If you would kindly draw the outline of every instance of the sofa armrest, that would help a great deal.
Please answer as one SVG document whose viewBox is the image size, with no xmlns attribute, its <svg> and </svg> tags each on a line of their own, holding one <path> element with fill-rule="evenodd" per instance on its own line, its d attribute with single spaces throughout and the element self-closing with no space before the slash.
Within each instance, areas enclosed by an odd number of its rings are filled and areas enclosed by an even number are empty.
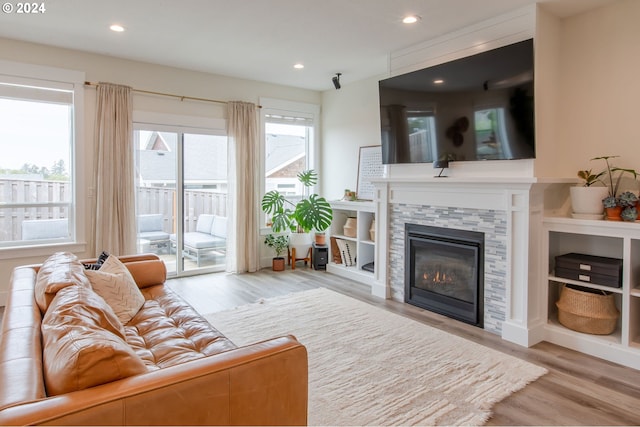
<svg viewBox="0 0 640 427">
<path fill-rule="evenodd" d="M 0 412 L 0 425 L 33 424 L 57 425 L 304 425 L 307 421 L 308 368 L 306 348 L 291 335 L 265 341 L 189 362 L 80 391 L 6 408 Z"/>
</svg>

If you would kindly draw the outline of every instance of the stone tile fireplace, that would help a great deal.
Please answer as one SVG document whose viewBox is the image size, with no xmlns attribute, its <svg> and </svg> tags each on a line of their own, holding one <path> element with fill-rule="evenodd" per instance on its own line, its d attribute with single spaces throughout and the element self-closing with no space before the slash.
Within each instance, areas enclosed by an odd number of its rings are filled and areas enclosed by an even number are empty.
<svg viewBox="0 0 640 427">
<path fill-rule="evenodd" d="M 484 234 L 483 296 L 482 297 L 484 328 L 497 334 L 501 334 L 501 326 L 506 314 L 506 304 L 507 236 L 507 222 L 505 213 L 492 210 L 441 207 L 399 203 L 389 205 L 389 281 L 392 299 L 400 301 L 405 300 L 405 241 L 404 230 L 406 224 L 416 224 L 439 227 L 452 230 L 474 231 Z"/>
<path fill-rule="evenodd" d="M 379 178 L 374 180 L 376 213 L 376 273 L 372 293 L 378 296 L 405 302 L 405 261 L 406 257 L 405 226 L 409 224 L 480 233 L 484 236 L 482 275 L 482 293 L 479 297 L 483 328 L 510 341 L 529 346 L 541 340 L 540 326 L 546 323 L 546 302 L 538 284 L 542 271 L 540 259 L 541 229 L 546 184 L 538 183 L 535 178 L 519 177 L 451 177 L 444 179 L 429 177 L 403 177 L 399 178 Z"/>
</svg>

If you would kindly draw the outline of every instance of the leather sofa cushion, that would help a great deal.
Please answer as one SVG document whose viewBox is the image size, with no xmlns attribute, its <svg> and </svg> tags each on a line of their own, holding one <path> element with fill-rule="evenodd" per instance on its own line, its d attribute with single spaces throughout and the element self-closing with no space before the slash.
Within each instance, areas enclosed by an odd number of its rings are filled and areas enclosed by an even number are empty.
<svg viewBox="0 0 640 427">
<path fill-rule="evenodd" d="M 131 274 L 124 264 L 111 254 L 98 270 L 86 270 L 86 274 L 94 291 L 103 298 L 116 314 L 122 324 L 127 324 L 143 305 L 145 300 Z"/>
<path fill-rule="evenodd" d="M 45 383 L 48 395 L 58 395 L 110 382 L 147 371 L 144 363 L 124 340 L 125 333 L 122 325 L 107 303 L 90 288 L 76 285 L 66 287 L 58 291 L 42 321 L 43 357 L 43 367 Z"/>
<path fill-rule="evenodd" d="M 149 370 L 154 370 L 172 366 L 237 348 L 230 340 L 212 326 L 190 306 L 165 285 L 159 285 L 141 289 L 146 300 L 144 305 L 124 328 L 127 342 L 144 362 Z"/>
<path fill-rule="evenodd" d="M 145 260 L 135 261 L 124 263 L 131 274 L 139 288 L 143 288 L 156 285 L 162 285 L 166 280 L 167 272 L 165 263 L 161 260 L 157 259 Z"/>
<path fill-rule="evenodd" d="M 46 312 L 49 305 L 58 291 L 68 286 L 76 284 L 82 286 L 87 287 L 91 286 L 88 279 L 84 273 L 84 267 L 74 254 L 66 252 L 59 252 L 52 255 L 46 260 L 38 270 L 34 292 L 36 302 L 42 314 Z"/>
</svg>

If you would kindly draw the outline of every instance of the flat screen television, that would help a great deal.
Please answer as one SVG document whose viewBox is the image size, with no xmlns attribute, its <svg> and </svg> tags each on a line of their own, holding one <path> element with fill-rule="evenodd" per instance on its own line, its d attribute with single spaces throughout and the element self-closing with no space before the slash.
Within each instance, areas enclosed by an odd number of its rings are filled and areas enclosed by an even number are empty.
<svg viewBox="0 0 640 427">
<path fill-rule="evenodd" d="M 380 114 L 383 164 L 408 163 L 427 163 L 441 160 L 456 161 L 525 159 L 535 158 L 534 91 L 534 63 L 533 40 L 527 40 L 442 64 L 379 81 Z"/>
</svg>

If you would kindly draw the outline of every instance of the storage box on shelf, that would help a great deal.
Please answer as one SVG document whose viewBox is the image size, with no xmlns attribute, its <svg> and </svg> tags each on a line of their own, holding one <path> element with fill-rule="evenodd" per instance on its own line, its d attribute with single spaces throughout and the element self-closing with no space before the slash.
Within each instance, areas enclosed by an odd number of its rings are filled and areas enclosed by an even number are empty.
<svg viewBox="0 0 640 427">
<path fill-rule="evenodd" d="M 640 368 L 640 224 L 634 223 L 547 217 L 544 221 L 545 235 L 545 243 L 542 248 L 547 251 L 548 267 L 544 290 L 547 296 L 547 323 L 545 327 L 545 340 L 560 345 L 638 369 Z M 558 321 L 558 311 L 556 306 L 563 284 L 571 284 L 613 293 L 616 307 L 621 313 L 615 329 L 610 335 L 595 335 L 573 331 L 561 325 Z M 601 257 L 616 258 L 622 260 L 622 275 L 620 287 L 613 287 L 610 282 L 601 284 L 594 278 L 589 282 L 561 277 L 556 273 L 556 257 L 572 253 L 578 253 Z"/>
<path fill-rule="evenodd" d="M 363 201 L 335 201 L 331 203 L 333 211 L 333 221 L 329 231 L 330 236 L 347 242 L 351 242 L 350 246 L 356 249 L 354 265 L 348 266 L 334 262 L 334 249 L 330 246 L 329 263 L 326 271 L 365 283 L 370 284 L 374 273 L 363 269 L 364 266 L 369 266 L 374 262 L 375 254 L 375 243 L 371 238 L 370 228 L 375 216 L 375 207 L 373 202 Z M 346 236 L 344 227 L 348 220 L 350 225 L 355 223 L 355 235 L 348 231 Z"/>
</svg>

